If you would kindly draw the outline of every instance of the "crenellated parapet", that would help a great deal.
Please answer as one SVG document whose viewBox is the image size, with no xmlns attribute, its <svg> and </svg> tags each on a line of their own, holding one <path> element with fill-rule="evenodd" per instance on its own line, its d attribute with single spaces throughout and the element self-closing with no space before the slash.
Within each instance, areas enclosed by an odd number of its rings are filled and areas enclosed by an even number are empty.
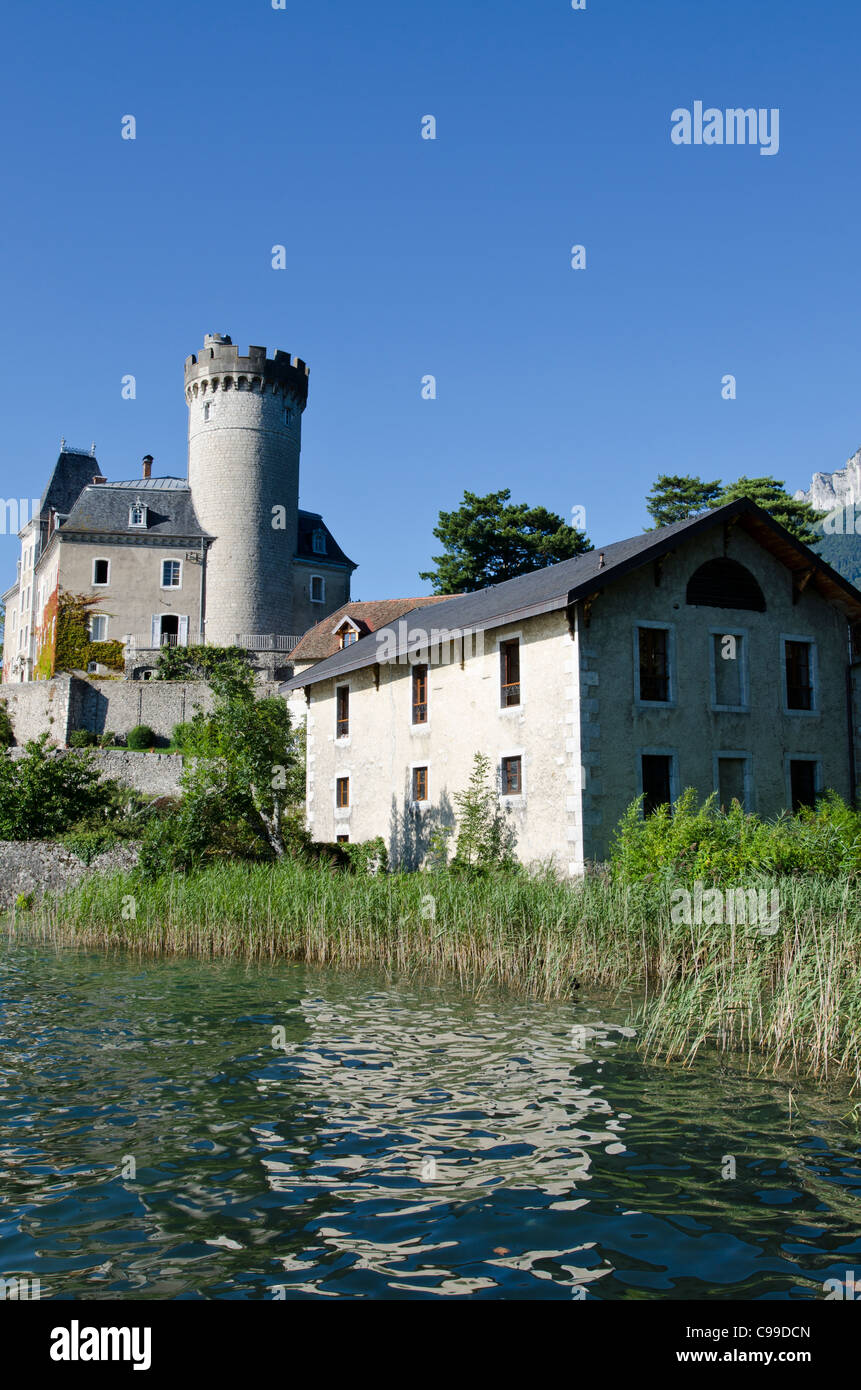
<svg viewBox="0 0 861 1390">
<path fill-rule="evenodd" d="M 301 411 L 305 408 L 308 392 L 309 368 L 301 358 L 291 356 L 289 352 L 278 350 L 269 359 L 265 347 L 250 345 L 247 354 L 241 354 L 228 335 L 207 334 L 201 353 L 189 355 L 184 364 L 185 392 L 188 405 L 199 396 L 234 390 L 281 396 L 291 399 Z"/>
</svg>

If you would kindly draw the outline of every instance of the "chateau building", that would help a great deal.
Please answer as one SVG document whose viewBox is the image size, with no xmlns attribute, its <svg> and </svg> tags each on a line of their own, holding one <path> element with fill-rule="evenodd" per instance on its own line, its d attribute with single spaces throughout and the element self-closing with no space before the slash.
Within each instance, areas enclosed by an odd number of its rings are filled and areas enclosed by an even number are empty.
<svg viewBox="0 0 861 1390">
<path fill-rule="evenodd" d="M 312 835 L 322 841 L 384 837 L 394 862 L 413 867 L 422 862 L 435 829 L 454 825 L 454 795 L 466 786 L 476 752 L 487 754 L 524 863 L 549 862 L 573 876 L 608 857 L 613 830 L 628 805 L 640 795 L 647 813 L 689 787 L 768 817 L 810 802 L 827 787 L 854 800 L 858 749 L 857 637 L 861 630 L 861 593 L 754 504 L 746 499 L 483 590 L 416 610 L 349 643 L 286 682 L 284 693 L 304 692 L 308 735 L 307 808 Z"/>
<path fill-rule="evenodd" d="M 121 642 L 128 676 L 150 673 L 162 645 L 201 643 L 244 646 L 271 678 L 287 673 L 290 652 L 303 632 L 349 599 L 353 563 L 339 547 L 320 514 L 298 508 L 302 416 L 307 401 L 309 368 L 289 353 L 251 346 L 244 356 L 225 334 L 206 335 L 203 351 L 185 362 L 185 392 L 189 416 L 187 477 L 152 477 L 152 456 L 144 457 L 141 478 L 111 483 L 101 473 L 94 452 L 63 446 L 37 509 L 20 532 L 21 552 L 16 581 L 6 593 L 3 681 L 26 681 L 54 674 L 59 594 L 90 597 L 91 669 L 98 674 L 106 669 L 97 658 L 118 649 L 97 644 Z"/>
</svg>

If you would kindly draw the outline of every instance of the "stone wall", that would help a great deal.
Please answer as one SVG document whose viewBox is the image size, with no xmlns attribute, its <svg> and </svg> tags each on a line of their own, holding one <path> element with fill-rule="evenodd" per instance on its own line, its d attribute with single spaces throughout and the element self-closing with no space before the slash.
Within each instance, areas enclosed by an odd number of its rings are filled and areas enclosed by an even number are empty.
<svg viewBox="0 0 861 1390">
<path fill-rule="evenodd" d="M 198 706 L 208 711 L 212 705 L 212 693 L 204 682 L 92 680 L 77 676 L 61 675 L 49 681 L 3 684 L 0 697 L 6 700 L 17 744 L 21 745 L 45 732 L 59 745 L 67 744 L 70 733 L 77 728 L 102 733 L 126 734 L 138 724 L 148 725 L 159 738 L 169 739 L 175 725 L 192 718 Z M 258 697 L 277 695 L 279 687 L 276 682 L 261 682 L 257 688 Z"/>
<path fill-rule="evenodd" d="M 48 681 L 2 684 L 0 696 L 6 703 L 18 745 L 47 732 L 53 741 L 65 744 L 70 723 L 70 707 L 72 703 L 72 687 L 74 678 L 64 675 Z"/>
<path fill-rule="evenodd" d="M 181 791 L 180 781 L 184 760 L 181 754 L 150 752 L 136 752 L 123 749 L 87 749 L 86 751 L 99 771 L 102 780 L 111 779 L 145 794 L 155 796 L 170 796 L 179 795 Z M 9 755 L 14 760 L 25 756 L 24 747 L 9 749 Z M 65 750 L 58 750 L 56 756 L 66 756 Z"/>
</svg>

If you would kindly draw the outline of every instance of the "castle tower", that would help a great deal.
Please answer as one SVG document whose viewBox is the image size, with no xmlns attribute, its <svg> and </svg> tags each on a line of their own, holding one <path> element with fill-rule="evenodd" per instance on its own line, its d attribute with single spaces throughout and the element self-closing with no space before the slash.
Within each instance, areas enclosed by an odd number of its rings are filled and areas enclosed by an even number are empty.
<svg viewBox="0 0 861 1390">
<path fill-rule="evenodd" d="M 206 334 L 203 350 L 185 361 L 185 390 L 189 413 L 188 446 L 188 479 L 197 516 L 204 530 L 216 537 L 208 556 L 205 580 L 205 641 L 218 645 L 231 645 L 238 634 L 293 634 L 293 563 L 297 542 L 301 417 L 307 400 L 308 370 L 305 363 L 280 350 L 269 360 L 263 347 L 251 346 L 243 357 L 227 335 Z"/>
</svg>

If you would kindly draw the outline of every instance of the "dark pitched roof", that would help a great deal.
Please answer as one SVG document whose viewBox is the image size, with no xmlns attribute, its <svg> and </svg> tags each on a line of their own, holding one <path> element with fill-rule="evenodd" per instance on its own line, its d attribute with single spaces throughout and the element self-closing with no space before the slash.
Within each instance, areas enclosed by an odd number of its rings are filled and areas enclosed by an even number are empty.
<svg viewBox="0 0 861 1390">
<path fill-rule="evenodd" d="M 160 477 L 122 482 L 103 483 L 86 487 L 72 507 L 59 532 L 61 537 L 70 534 L 122 534 L 130 539 L 172 536 L 187 538 L 206 536 L 195 514 L 188 482 L 184 479 Z M 129 526 L 129 509 L 138 496 L 144 501 L 148 510 L 147 527 L 139 528 Z"/>
<path fill-rule="evenodd" d="M 678 541 L 686 541 L 718 525 L 738 523 L 793 572 L 811 572 L 813 585 L 829 600 L 838 604 L 849 621 L 861 622 L 861 593 L 752 501 L 742 498 L 672 525 L 626 539 L 520 577 L 478 591 L 453 598 L 435 608 L 427 626 L 452 630 L 486 630 L 515 620 L 566 608 L 569 604 L 596 592 L 672 550 Z M 344 649 L 284 685 L 285 691 L 311 684 L 375 663 L 379 646 L 379 633 L 390 629 L 383 628 Z M 400 654 L 408 649 L 400 642 L 395 649 Z M 414 621 L 421 608 L 410 614 Z"/>
<path fill-rule="evenodd" d="M 299 509 L 298 516 L 297 558 L 315 561 L 319 564 L 345 566 L 354 571 L 358 565 L 349 559 L 335 540 L 320 514 Z M 322 554 L 314 551 L 313 544 L 314 531 L 324 531 L 326 539 L 326 553 Z"/>
<path fill-rule="evenodd" d="M 364 636 L 418 608 L 449 600 L 447 596 L 428 596 L 424 597 L 370 601 L 348 601 L 306 632 L 290 655 L 291 662 L 315 662 L 333 655 L 340 650 L 339 640 L 334 630 L 347 618 L 351 619 L 359 631 L 360 636 Z"/>
<path fill-rule="evenodd" d="M 85 487 L 90 484 L 95 476 L 100 476 L 100 468 L 97 460 L 92 454 L 64 449 L 59 455 L 41 499 L 39 515 L 41 519 L 47 519 L 52 509 L 63 515 L 69 512 Z"/>
</svg>

